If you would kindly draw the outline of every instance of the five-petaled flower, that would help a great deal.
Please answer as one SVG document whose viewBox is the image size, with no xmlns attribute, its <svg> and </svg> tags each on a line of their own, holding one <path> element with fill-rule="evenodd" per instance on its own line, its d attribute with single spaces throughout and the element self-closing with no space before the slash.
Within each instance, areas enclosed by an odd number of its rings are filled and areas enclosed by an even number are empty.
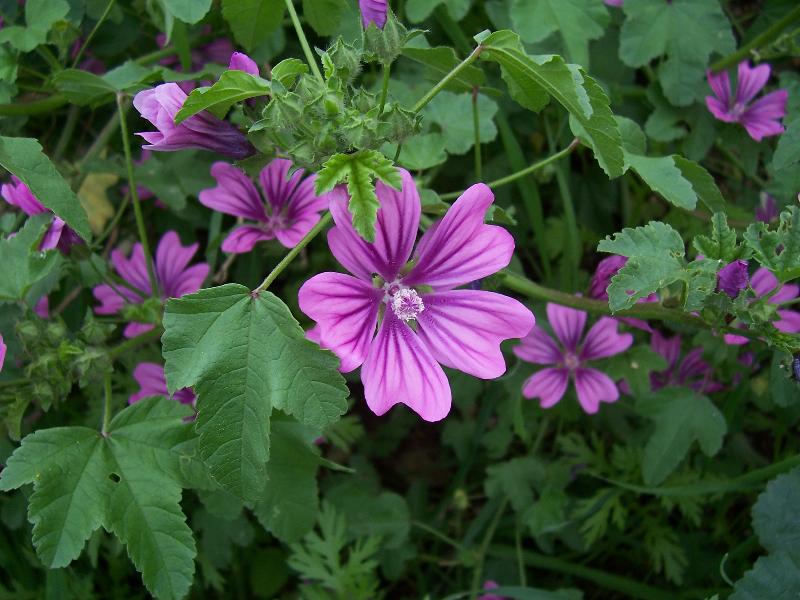
<svg viewBox="0 0 800 600">
<path fill-rule="evenodd" d="M 753 68 L 745 61 L 738 64 L 738 77 L 736 95 L 732 96 L 731 82 L 727 70 L 716 74 L 707 72 L 708 82 L 715 96 L 706 96 L 707 107 L 717 120 L 732 123 L 739 123 L 745 128 L 752 139 L 759 142 L 765 137 L 779 135 L 785 131 L 779 120 L 785 116 L 788 92 L 783 89 L 772 92 L 749 104 L 766 84 L 772 71 L 768 63 Z"/>
<path fill-rule="evenodd" d="M 154 269 L 160 295 L 162 299 L 178 297 L 197 291 L 209 272 L 209 265 L 204 263 L 188 266 L 200 245 L 196 243 L 183 247 L 176 232 L 170 230 L 160 240 L 155 254 Z M 111 252 L 111 261 L 116 273 L 128 284 L 102 284 L 94 288 L 93 295 L 102 304 L 94 309 L 96 313 L 101 315 L 118 314 L 126 303 L 141 304 L 151 296 L 151 288 L 143 249 L 141 243 L 135 243 L 130 258 L 126 258 L 122 251 L 118 249 Z M 127 325 L 124 331 L 125 337 L 134 337 L 152 329 L 153 325 L 133 322 Z"/>
<path fill-rule="evenodd" d="M 217 187 L 200 191 L 199 201 L 208 208 L 256 222 L 255 225 L 246 224 L 235 228 L 222 243 L 222 250 L 231 253 L 249 252 L 257 242 L 276 239 L 287 248 L 293 248 L 319 221 L 321 212 L 328 207 L 328 195 L 318 196 L 314 193 L 314 176 L 304 178 L 304 170 L 298 169 L 289 177 L 292 162 L 285 159 L 275 159 L 260 171 L 259 181 L 264 200 L 248 176 L 236 167 L 220 161 L 212 165 L 211 174 L 217 181 Z"/>
<path fill-rule="evenodd" d="M 191 148 L 207 149 L 237 159 L 242 159 L 254 153 L 254 149 L 245 136 L 233 125 L 216 117 L 207 111 L 203 111 L 188 118 L 176 125 L 174 118 L 187 99 L 186 93 L 175 83 L 165 83 L 154 88 L 141 91 L 134 97 L 133 104 L 142 116 L 157 128 L 156 132 L 143 132 L 137 133 L 148 143 L 141 148 L 158 151 L 174 151 Z"/>
<path fill-rule="evenodd" d="M 0 188 L 0 194 L 9 204 L 18 208 L 29 216 L 35 215 L 51 211 L 38 200 L 27 185 L 15 176 L 12 175 L 12 182 L 3 184 Z M 53 215 L 53 220 L 40 243 L 39 249 L 44 251 L 57 248 L 65 253 L 73 245 L 81 241 L 78 235 L 59 217 Z"/>
<path fill-rule="evenodd" d="M 384 28 L 387 19 L 388 7 L 388 0 L 359 0 L 359 6 L 363 28 L 367 29 L 372 22 L 380 29 Z"/>
<path fill-rule="evenodd" d="M 620 334 L 617 330 L 617 320 L 607 317 L 601 317 L 581 340 L 587 316 L 587 312 L 549 303 L 546 308 L 549 324 L 560 344 L 556 343 L 543 329 L 537 326 L 513 350 L 518 357 L 533 364 L 552 365 L 537 372 L 523 384 L 523 395 L 528 398 L 539 398 L 542 408 L 550 408 L 559 402 L 566 391 L 570 378 L 574 381 L 578 401 L 585 412 L 593 414 L 598 411 L 601 402 L 613 403 L 619 399 L 618 388 L 612 379 L 600 371 L 587 366 L 588 362 L 622 353 L 630 347 L 634 337 L 628 333 Z"/>
<path fill-rule="evenodd" d="M 516 300 L 494 292 L 456 288 L 495 273 L 509 263 L 515 246 L 512 236 L 501 227 L 484 224 L 484 215 L 495 197 L 485 184 L 475 184 L 463 193 L 443 217 L 424 233 L 411 260 L 421 213 L 420 198 L 411 175 L 403 169 L 401 192 L 378 182 L 376 188 L 380 202 L 374 243 L 365 242 L 356 232 L 347 209 L 348 197 L 342 187 L 332 191 L 330 207 L 336 226 L 327 234 L 331 252 L 352 275 L 328 272 L 314 276 L 301 287 L 298 298 L 301 310 L 318 323 L 308 336 L 339 356 L 343 373 L 360 367 L 367 405 L 380 416 L 397 403 L 404 403 L 427 421 L 438 421 L 449 413 L 452 393 L 441 364 L 484 379 L 497 378 L 507 369 L 500 347 L 501 341 L 526 335 L 535 324 L 532 312 Z"/>
<path fill-rule="evenodd" d="M 171 398 L 169 394 L 163 365 L 157 363 L 143 362 L 137 365 L 134 370 L 133 376 L 141 389 L 130 396 L 128 402 L 131 404 L 143 399 L 157 396 Z M 194 406 L 196 398 L 194 392 L 189 388 L 184 388 L 176 391 L 172 398 L 180 403 Z"/>
</svg>

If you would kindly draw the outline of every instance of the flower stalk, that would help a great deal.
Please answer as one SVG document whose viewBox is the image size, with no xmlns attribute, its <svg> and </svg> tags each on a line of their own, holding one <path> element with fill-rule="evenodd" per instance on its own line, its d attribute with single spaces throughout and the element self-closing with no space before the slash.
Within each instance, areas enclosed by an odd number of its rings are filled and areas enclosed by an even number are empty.
<svg viewBox="0 0 800 600">
<path fill-rule="evenodd" d="M 321 81 L 325 81 L 320 71 L 315 58 L 305 35 L 293 4 L 293 0 L 285 0 L 286 7 L 307 61 L 313 73 Z"/>
</svg>

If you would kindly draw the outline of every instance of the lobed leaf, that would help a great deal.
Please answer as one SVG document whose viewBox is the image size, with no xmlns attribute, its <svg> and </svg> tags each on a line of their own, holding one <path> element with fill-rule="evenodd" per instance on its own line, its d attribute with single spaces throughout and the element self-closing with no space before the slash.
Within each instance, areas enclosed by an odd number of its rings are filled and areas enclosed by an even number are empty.
<svg viewBox="0 0 800 600">
<path fill-rule="evenodd" d="M 211 86 L 197 88 L 192 91 L 175 117 L 175 123 L 179 124 L 186 119 L 204 110 L 208 110 L 213 114 L 221 118 L 225 115 L 233 104 L 252 98 L 269 95 L 271 91 L 271 83 L 259 77 L 240 70 L 228 70 L 221 75 L 218 81 Z"/>
</svg>

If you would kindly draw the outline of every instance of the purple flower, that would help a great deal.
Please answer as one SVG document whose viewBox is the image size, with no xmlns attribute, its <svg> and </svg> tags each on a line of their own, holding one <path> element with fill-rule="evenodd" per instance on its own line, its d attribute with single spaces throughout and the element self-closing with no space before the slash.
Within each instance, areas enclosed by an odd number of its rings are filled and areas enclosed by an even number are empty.
<svg viewBox="0 0 800 600">
<path fill-rule="evenodd" d="M 777 278 L 765 268 L 760 267 L 750 279 L 750 286 L 758 297 L 766 295 L 779 286 Z M 785 333 L 800 333 L 800 312 L 782 309 L 777 310 L 778 319 L 772 323 L 777 329 Z M 793 284 L 784 284 L 769 300 L 770 304 L 780 305 L 796 298 L 800 292 L 800 286 Z M 732 334 L 724 334 L 724 340 L 728 345 L 743 345 L 749 342 L 748 338 Z M 739 324 L 738 328 L 744 328 L 744 324 Z"/>
<path fill-rule="evenodd" d="M 713 370 L 711 366 L 702 359 L 703 348 L 694 348 L 679 362 L 681 351 L 681 337 L 677 335 L 671 338 L 666 338 L 659 331 L 654 331 L 651 340 L 651 347 L 667 361 L 668 367 L 664 371 L 651 374 L 651 384 L 653 391 L 666 387 L 688 387 L 700 393 L 712 393 L 722 389 L 722 385 L 712 380 Z"/>
<path fill-rule="evenodd" d="M 560 345 L 556 343 L 544 330 L 537 326 L 513 351 L 521 359 L 536 364 L 554 366 L 540 370 L 527 380 L 523 387 L 523 395 L 528 398 L 539 398 L 541 408 L 550 408 L 559 402 L 566 391 L 569 380 L 573 380 L 580 405 L 586 413 L 593 414 L 597 412 L 601 402 L 615 402 L 619 397 L 619 391 L 614 381 L 602 372 L 587 366 L 587 362 L 612 356 L 623 352 L 631 346 L 634 337 L 629 333 L 621 334 L 617 331 L 617 321 L 608 317 L 601 317 L 581 340 L 587 316 L 586 312 L 554 304 L 549 302 L 546 307 L 549 322 Z"/>
<path fill-rule="evenodd" d="M 256 62 L 247 55 L 240 52 L 233 52 L 230 58 L 228 70 L 236 70 L 243 71 L 252 75 L 257 76 L 259 75 L 259 68 Z"/>
<path fill-rule="evenodd" d="M 40 298 L 35 305 L 33 310 L 36 315 L 45 320 L 50 318 L 50 312 L 49 299 L 47 295 Z"/>
<path fill-rule="evenodd" d="M 328 206 L 328 195 L 316 196 L 314 192 L 314 176 L 303 179 L 304 172 L 301 168 L 288 177 L 292 162 L 285 159 L 275 159 L 260 172 L 259 181 L 265 202 L 253 182 L 238 168 L 223 162 L 213 163 L 210 174 L 217 180 L 217 187 L 200 191 L 199 201 L 208 208 L 256 222 L 256 225 L 243 225 L 235 228 L 222 244 L 222 250 L 231 253 L 249 252 L 257 242 L 276 239 L 287 248 L 293 248 L 319 221 L 320 215 Z"/>
<path fill-rule="evenodd" d="M 500 595 L 489 593 L 491 594 L 484 594 L 478 597 L 478 600 L 506 600 L 506 596 L 498 596 Z M 492 580 L 486 580 L 483 585 L 483 590 L 487 591 L 497 589 L 500 587 L 498 583 Z"/>
<path fill-rule="evenodd" d="M 612 278 L 627 262 L 628 258 L 623 256 L 616 255 L 612 255 L 599 262 L 590 282 L 588 293 L 590 298 L 601 300 L 608 301 L 608 296 L 607 289 L 610 284 Z M 645 321 L 628 317 L 620 317 L 618 320 L 628 325 L 648 332 L 652 331 L 651 326 Z M 638 301 L 639 303 L 648 302 L 658 302 L 658 296 L 654 293 Z"/>
<path fill-rule="evenodd" d="M 142 399 L 157 396 L 161 396 L 166 398 L 170 398 L 168 390 L 163 366 L 156 363 L 144 362 L 138 364 L 134 370 L 133 376 L 139 385 L 140 390 L 130 396 L 128 402 L 132 404 Z M 184 388 L 176 391 L 172 398 L 180 403 L 194 406 L 196 398 L 194 392 L 189 388 Z"/>
<path fill-rule="evenodd" d="M 35 215 L 51 211 L 42 204 L 33 194 L 28 186 L 15 176 L 12 175 L 12 183 L 7 183 L 0 186 L 0 195 L 11 205 L 20 209 L 29 216 Z M 65 253 L 71 246 L 81 242 L 80 238 L 61 218 L 54 215 L 53 219 L 38 248 L 43 251 L 57 248 Z"/>
<path fill-rule="evenodd" d="M 762 192 L 759 206 L 756 208 L 755 215 L 756 220 L 766 223 L 770 223 L 777 220 L 779 212 L 775 198 L 766 192 Z"/>
<path fill-rule="evenodd" d="M 748 284 L 748 262 L 744 260 L 735 260 L 721 269 L 717 274 L 718 282 L 716 288 L 734 299 L 738 296 L 741 291 L 747 288 Z"/>
<path fill-rule="evenodd" d="M 0 334 L 0 371 L 2 370 L 4 363 L 7 351 L 7 347 L 4 341 L 2 334 Z"/>
<path fill-rule="evenodd" d="M 189 263 L 199 247 L 197 243 L 183 247 L 176 232 L 170 230 L 159 241 L 154 260 L 154 269 L 159 290 L 162 299 L 178 297 L 197 291 L 201 286 L 209 271 L 209 265 L 203 262 L 189 267 Z M 96 314 L 105 315 L 120 313 L 125 303 L 141 304 L 152 294 L 143 250 L 140 243 L 136 243 L 129 259 L 118 248 L 111 253 L 111 261 L 115 271 L 129 286 L 102 284 L 94 288 L 93 295 L 102 304 L 94 309 Z M 154 325 L 134 322 L 127 325 L 124 331 L 126 337 L 134 337 L 152 329 Z"/>
<path fill-rule="evenodd" d="M 254 149 L 245 136 L 233 125 L 214 116 L 206 111 L 201 112 L 176 125 L 174 119 L 188 96 L 176 83 L 165 83 L 154 88 L 141 91 L 134 97 L 133 104 L 143 117 L 154 125 L 158 131 L 137 133 L 148 143 L 142 149 L 162 151 L 173 151 L 190 148 L 198 148 L 218 152 L 236 159 L 242 159 L 253 153 Z"/>
<path fill-rule="evenodd" d="M 361 15 L 362 27 L 366 30 L 372 22 L 380 29 L 384 27 L 387 19 L 388 7 L 388 0 L 359 0 L 359 7 Z"/>
<path fill-rule="evenodd" d="M 397 403 L 405 404 L 427 421 L 438 421 L 448 414 L 451 404 L 451 390 L 441 364 L 487 380 L 504 374 L 506 367 L 499 345 L 502 340 L 525 336 L 535 323 L 532 312 L 516 300 L 494 292 L 455 288 L 497 272 L 509 263 L 515 246 L 512 236 L 501 227 L 484 224 L 484 214 L 495 198 L 486 184 L 474 184 L 459 197 L 442 219 L 429 228 L 421 238 L 412 257 L 422 204 L 411 175 L 401 168 L 402 188 L 400 192 L 378 181 L 376 189 L 380 202 L 374 243 L 365 242 L 355 231 L 347 207 L 349 198 L 341 186 L 331 193 L 330 209 L 336 224 L 327 235 L 331 252 L 352 275 L 331 272 L 314 275 L 299 291 L 300 309 L 318 324 L 308 335 L 324 348 L 332 350 L 341 360 L 340 371 L 349 372 L 362 365 L 361 374 L 367 404 L 374 413 L 381 416 Z"/>
<path fill-rule="evenodd" d="M 782 134 L 784 129 L 779 120 L 785 116 L 788 92 L 782 89 L 768 94 L 751 104 L 747 105 L 766 84 L 770 76 L 771 68 L 767 63 L 753 68 L 746 60 L 738 65 L 738 83 L 735 97 L 731 97 L 732 93 L 730 79 L 726 70 L 717 74 L 707 72 L 708 82 L 715 96 L 706 96 L 706 103 L 709 110 L 718 120 L 730 123 L 740 123 L 755 141 L 760 141 L 765 137 Z"/>
</svg>

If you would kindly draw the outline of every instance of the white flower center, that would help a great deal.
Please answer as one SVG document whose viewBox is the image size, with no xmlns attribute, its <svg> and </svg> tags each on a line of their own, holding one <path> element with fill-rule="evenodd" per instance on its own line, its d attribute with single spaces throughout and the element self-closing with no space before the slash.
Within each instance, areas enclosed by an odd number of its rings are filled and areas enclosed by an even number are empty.
<svg viewBox="0 0 800 600">
<path fill-rule="evenodd" d="M 425 307 L 422 299 L 414 289 L 407 287 L 397 281 L 384 284 L 385 295 L 384 299 L 398 318 L 406 322 L 416 319 L 419 314 L 425 310 Z"/>
<path fill-rule="evenodd" d="M 580 364 L 580 360 L 576 354 L 571 352 L 567 352 L 564 357 L 564 364 L 570 371 L 574 371 L 578 368 Z"/>
</svg>

